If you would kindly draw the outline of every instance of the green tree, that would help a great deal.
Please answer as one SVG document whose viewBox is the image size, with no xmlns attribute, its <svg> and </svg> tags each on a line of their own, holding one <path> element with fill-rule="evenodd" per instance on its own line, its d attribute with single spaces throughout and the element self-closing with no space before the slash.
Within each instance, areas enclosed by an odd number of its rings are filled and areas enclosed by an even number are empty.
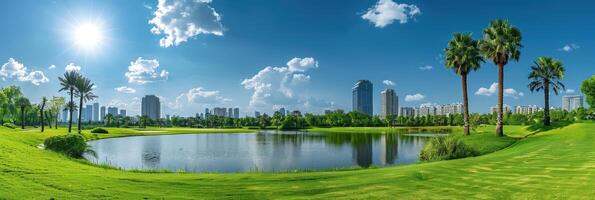
<svg viewBox="0 0 595 200">
<path fill-rule="evenodd" d="M 31 106 L 30 100 L 23 96 L 21 96 L 15 100 L 16 104 L 20 109 L 21 113 L 21 128 L 24 129 L 25 125 L 25 112 L 27 108 Z"/>
<path fill-rule="evenodd" d="M 540 57 L 534 62 L 534 66 L 531 67 L 532 70 L 527 78 L 532 81 L 527 85 L 531 92 L 544 90 L 544 125 L 549 127 L 550 123 L 550 114 L 549 97 L 550 85 L 556 96 L 565 86 L 559 81 L 564 77 L 564 73 L 565 69 L 561 62 L 561 61 L 554 59 L 550 57 Z"/>
<path fill-rule="evenodd" d="M 511 60 L 518 61 L 520 57 L 521 39 L 521 33 L 519 29 L 509 24 L 508 21 L 499 19 L 491 22 L 488 27 L 483 30 L 484 35 L 483 39 L 480 43 L 480 48 L 485 58 L 490 59 L 498 66 L 498 102 L 497 104 L 498 108 L 497 117 L 496 136 L 503 136 L 503 106 L 504 72 L 504 66 Z"/>
<path fill-rule="evenodd" d="M 461 76 L 462 85 L 464 120 L 464 135 L 470 135 L 470 129 L 468 105 L 467 82 L 467 77 L 469 72 L 478 70 L 483 60 L 479 47 L 479 42 L 473 39 L 471 33 L 462 34 L 460 33 L 455 33 L 452 40 L 448 43 L 448 47 L 444 50 L 446 54 L 445 58 L 446 68 L 454 70 L 457 75 Z"/>
<path fill-rule="evenodd" d="M 44 112 L 47 101 L 48 101 L 46 97 L 42 97 L 42 101 L 41 102 L 39 111 L 40 113 L 40 120 L 41 128 L 41 132 L 44 132 L 45 127 L 44 116 Z"/>
<path fill-rule="evenodd" d="M 94 84 L 87 78 L 80 76 L 75 85 L 75 89 L 76 91 L 75 93 L 76 97 L 79 97 L 79 108 L 82 108 L 84 102 L 93 100 L 97 97 L 93 92 L 93 90 Z M 82 128 L 81 119 L 82 113 L 82 109 L 79 109 L 78 128 L 78 133 L 81 134 Z"/>
<path fill-rule="evenodd" d="M 592 75 L 590 78 L 585 80 L 581 85 L 581 92 L 586 95 L 586 100 L 589 105 L 590 105 L 590 109 L 594 109 L 595 107 L 595 75 Z"/>
<path fill-rule="evenodd" d="M 69 71 L 64 74 L 63 77 L 59 77 L 59 79 L 61 87 L 58 92 L 66 91 L 70 96 L 69 107 L 68 105 L 69 111 L 69 118 L 68 129 L 68 133 L 71 133 L 72 128 L 72 124 L 73 114 L 75 106 L 74 99 L 75 91 L 75 87 L 77 83 L 82 77 L 78 72 L 74 71 Z"/>
<path fill-rule="evenodd" d="M 51 100 L 50 99 L 50 104 L 49 113 L 52 118 L 54 118 L 55 125 L 55 129 L 59 128 L 58 127 L 58 124 L 59 112 L 65 105 L 65 99 L 66 98 L 62 97 L 53 96 Z"/>
</svg>

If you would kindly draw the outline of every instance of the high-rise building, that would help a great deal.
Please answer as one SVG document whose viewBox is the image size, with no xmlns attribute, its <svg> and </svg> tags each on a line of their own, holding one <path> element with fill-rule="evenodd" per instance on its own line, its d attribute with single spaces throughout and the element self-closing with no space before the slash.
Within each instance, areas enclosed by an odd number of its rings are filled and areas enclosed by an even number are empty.
<svg viewBox="0 0 595 200">
<path fill-rule="evenodd" d="M 260 117 L 261 113 L 258 111 L 253 112 L 255 113 L 254 116 L 256 117 Z"/>
<path fill-rule="evenodd" d="M 227 109 L 225 108 L 220 107 L 217 107 L 213 108 L 213 115 L 216 116 L 225 117 L 229 116 L 227 114 Z"/>
<path fill-rule="evenodd" d="M 100 119 L 101 121 L 105 120 L 106 112 L 106 108 L 105 106 L 101 106 L 100 111 Z"/>
<path fill-rule="evenodd" d="M 142 116 L 146 116 L 150 119 L 155 120 L 159 119 L 161 115 L 161 112 L 160 101 L 158 97 L 154 95 L 147 95 L 141 99 L 141 114 Z"/>
<path fill-rule="evenodd" d="M 279 109 L 280 114 L 283 116 L 287 115 L 286 114 L 286 112 L 285 107 L 284 109 L 283 107 Z"/>
<path fill-rule="evenodd" d="M 385 117 L 389 115 L 398 115 L 398 97 L 393 89 L 385 89 L 385 90 L 381 92 L 381 117 Z"/>
<path fill-rule="evenodd" d="M 93 105 L 86 105 L 86 106 L 84 114 L 85 115 L 84 120 L 87 121 L 92 121 L 93 117 L 92 119 L 93 113 Z"/>
<path fill-rule="evenodd" d="M 437 115 L 436 114 L 436 110 L 437 112 L 436 106 L 430 105 L 421 105 L 419 108 L 419 115 L 417 116 L 421 116 L 421 117 L 430 115 L 431 116 Z"/>
<path fill-rule="evenodd" d="M 96 122 L 99 121 L 100 121 L 99 116 L 99 103 L 94 103 L 93 106 L 92 117 L 92 121 Z"/>
<path fill-rule="evenodd" d="M 125 109 L 121 109 L 119 115 L 122 117 L 126 117 L 127 115 L 127 113 Z"/>
<path fill-rule="evenodd" d="M 233 108 L 229 107 L 231 108 L 228 108 L 227 115 L 227 117 L 232 118 L 233 116 Z"/>
<path fill-rule="evenodd" d="M 69 110 L 67 108 L 63 108 L 65 109 L 62 109 L 62 120 L 60 121 L 64 122 L 67 122 L 69 117 Z"/>
<path fill-rule="evenodd" d="M 356 111 L 364 113 L 369 115 L 373 115 L 373 87 L 372 83 L 368 80 L 359 80 L 354 86 L 352 89 L 352 107 L 353 111 Z"/>
<path fill-rule="evenodd" d="M 523 114 L 527 115 L 528 114 L 532 114 L 539 111 L 543 110 L 543 109 L 535 105 L 531 105 L 527 106 L 516 106 L 514 112 L 516 114 Z"/>
<path fill-rule="evenodd" d="M 205 108 L 205 112 L 204 115 L 205 119 L 209 117 L 210 116 L 210 112 L 208 108 Z"/>
<path fill-rule="evenodd" d="M 509 106 L 505 104 L 504 103 L 503 108 L 504 113 L 508 113 L 512 111 L 511 110 L 510 106 Z M 496 106 L 492 106 L 490 109 L 490 113 L 493 114 L 497 113 L 498 109 L 498 108 L 497 104 Z"/>
<path fill-rule="evenodd" d="M 581 95 L 568 95 L 562 97 L 562 108 L 567 111 L 572 111 L 578 108 L 583 108 L 583 96 Z"/>
<path fill-rule="evenodd" d="M 233 117 L 235 118 L 239 118 L 239 107 L 235 107 L 233 110 Z"/>
<path fill-rule="evenodd" d="M 118 108 L 116 107 L 108 107 L 107 109 L 107 113 L 112 115 L 114 117 L 118 115 Z"/>
<path fill-rule="evenodd" d="M 402 116 L 408 117 L 412 117 L 416 116 L 415 113 L 415 109 L 412 107 L 402 107 L 401 106 L 399 115 Z"/>
<path fill-rule="evenodd" d="M 450 104 L 440 105 L 436 106 L 436 115 L 447 115 L 447 116 L 451 114 L 463 114 L 463 104 L 461 103 L 454 103 Z"/>
</svg>

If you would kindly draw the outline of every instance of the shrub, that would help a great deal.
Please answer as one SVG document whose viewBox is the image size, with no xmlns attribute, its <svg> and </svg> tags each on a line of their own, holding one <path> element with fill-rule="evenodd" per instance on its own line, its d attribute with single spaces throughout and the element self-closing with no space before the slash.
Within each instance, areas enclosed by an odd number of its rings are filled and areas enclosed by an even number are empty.
<svg viewBox="0 0 595 200">
<path fill-rule="evenodd" d="M 50 137 L 45 140 L 44 144 L 46 148 L 73 158 L 82 158 L 84 153 L 89 153 L 95 155 L 95 152 L 86 144 L 85 139 L 80 135 L 70 134 L 68 135 L 63 135 Z"/>
<path fill-rule="evenodd" d="M 463 143 L 459 136 L 449 136 L 445 137 L 436 137 L 429 140 L 425 145 L 420 154 L 420 159 L 426 161 L 448 160 L 453 159 L 468 157 L 477 155 L 477 152 Z"/>
<path fill-rule="evenodd" d="M 93 129 L 92 128 L 91 133 L 103 133 L 107 134 L 108 132 L 107 130 L 103 128 L 98 127 Z"/>
<path fill-rule="evenodd" d="M 3 126 L 9 128 L 14 129 L 18 127 L 16 125 L 12 123 L 7 122 L 3 124 Z"/>
</svg>

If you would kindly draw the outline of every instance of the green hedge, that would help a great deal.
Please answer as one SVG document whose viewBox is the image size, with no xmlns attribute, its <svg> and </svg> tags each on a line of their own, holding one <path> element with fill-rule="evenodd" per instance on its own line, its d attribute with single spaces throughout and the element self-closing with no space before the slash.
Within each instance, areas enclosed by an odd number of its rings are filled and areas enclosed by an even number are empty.
<svg viewBox="0 0 595 200">
<path fill-rule="evenodd" d="M 445 137 L 436 137 L 429 140 L 422 150 L 420 154 L 420 159 L 424 161 L 428 161 L 447 160 L 467 157 L 474 156 L 478 155 L 477 151 L 471 148 L 462 141 L 459 136 L 451 136 L 453 135 Z"/>
<path fill-rule="evenodd" d="M 64 135 L 54 136 L 47 138 L 44 142 L 45 148 L 65 155 L 70 157 L 77 158 L 82 158 L 85 153 L 89 153 L 94 155 L 95 153 L 86 143 L 84 138 L 80 135 L 73 134 Z"/>
<path fill-rule="evenodd" d="M 109 132 L 105 129 L 100 127 L 98 127 L 93 129 L 92 128 L 91 133 L 101 133 L 106 134 Z"/>
</svg>

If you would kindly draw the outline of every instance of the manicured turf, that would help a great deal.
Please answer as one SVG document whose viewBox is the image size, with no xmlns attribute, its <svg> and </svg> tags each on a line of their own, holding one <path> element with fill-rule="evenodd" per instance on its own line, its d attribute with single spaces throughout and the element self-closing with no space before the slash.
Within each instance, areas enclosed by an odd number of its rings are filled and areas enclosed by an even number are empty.
<svg viewBox="0 0 595 200">
<path fill-rule="evenodd" d="M 55 153 L 34 147 L 44 138 L 55 133 L 41 133 L 27 130 L 23 132 L 4 129 L 0 129 L 0 198 L 17 199 L 139 199 L 145 198 L 154 199 L 220 199 L 224 198 L 235 199 L 333 199 L 338 198 L 361 199 L 504 199 L 569 199 L 592 198 L 595 193 L 595 123 L 580 123 L 540 133 L 519 141 L 507 148 L 487 155 L 463 159 L 375 169 L 320 172 L 213 174 L 162 173 L 130 172 L 98 167 L 69 159 Z M 517 127 L 511 127 L 518 130 L 505 130 L 519 137 L 531 132 Z M 120 134 L 137 134 L 130 130 L 122 130 Z M 165 134 L 152 132 L 149 134 Z"/>
</svg>

